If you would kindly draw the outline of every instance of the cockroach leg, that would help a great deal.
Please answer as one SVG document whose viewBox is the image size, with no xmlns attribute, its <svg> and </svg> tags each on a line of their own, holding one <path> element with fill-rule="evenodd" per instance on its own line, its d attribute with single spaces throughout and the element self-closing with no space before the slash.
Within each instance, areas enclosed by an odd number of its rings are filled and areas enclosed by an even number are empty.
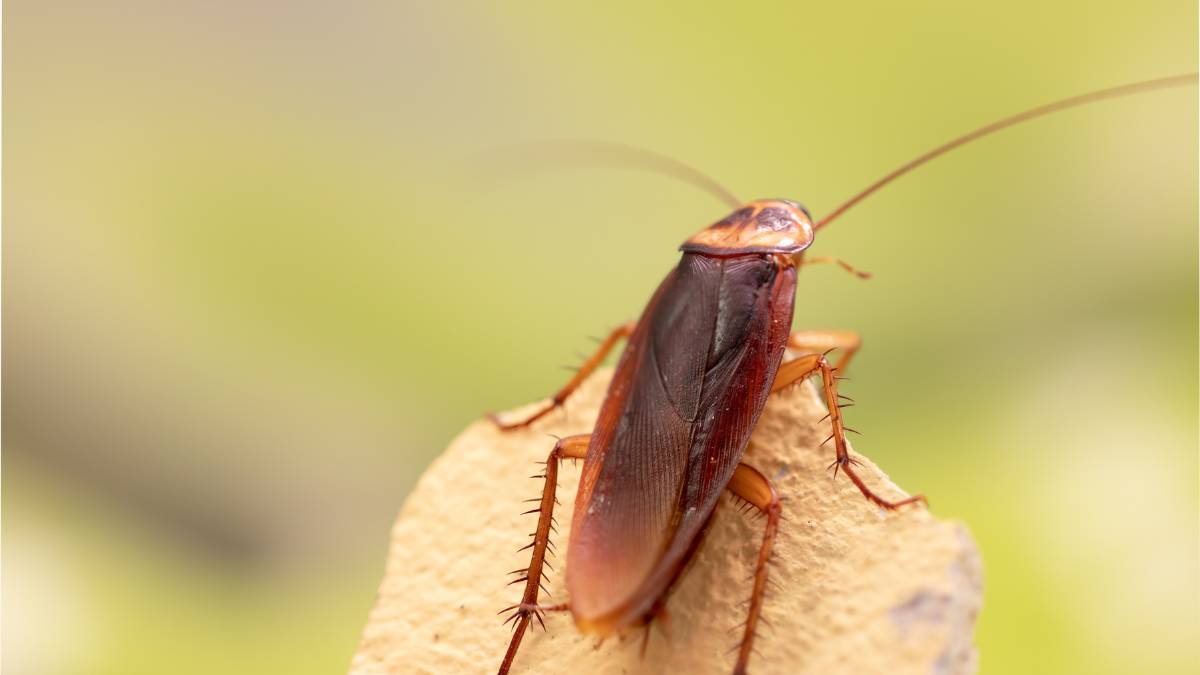
<svg viewBox="0 0 1200 675">
<path fill-rule="evenodd" d="M 756 565 L 753 588 L 743 634 L 738 650 L 738 658 L 734 671 L 734 675 L 745 675 L 753 648 L 753 642 L 757 626 L 762 617 L 763 600 L 768 580 L 768 565 L 781 514 L 781 503 L 771 482 L 758 471 L 749 465 L 742 463 L 736 467 L 728 487 L 735 495 L 762 511 L 767 517 L 764 535 Z"/>
<path fill-rule="evenodd" d="M 596 350 L 579 368 L 574 375 L 551 399 L 545 406 L 523 419 L 515 422 L 505 422 L 493 413 L 488 413 L 488 417 L 500 430 L 505 431 L 526 427 L 555 409 L 561 407 L 564 402 L 580 385 L 604 360 L 620 339 L 625 338 L 632 334 L 635 323 L 630 322 L 613 329 L 601 343 Z"/>
<path fill-rule="evenodd" d="M 820 363 L 827 362 L 824 356 L 818 353 L 806 355 L 789 361 L 785 361 L 780 365 L 775 378 L 771 387 L 771 393 L 775 393 L 788 388 L 802 381 L 820 369 Z"/>
<path fill-rule="evenodd" d="M 569 611 L 570 607 L 568 602 L 549 605 L 529 605 L 521 603 L 507 607 L 496 613 L 501 615 L 512 612 L 516 615 L 523 613 L 534 615 L 552 612 Z M 514 620 L 512 615 L 504 623 Z"/>
<path fill-rule="evenodd" d="M 828 354 L 830 350 L 838 350 L 838 361 L 833 365 L 834 369 L 844 373 L 851 359 L 861 346 L 862 342 L 861 337 L 853 331 L 839 330 L 807 330 L 794 332 L 789 336 L 788 347 L 805 354 Z"/>
<path fill-rule="evenodd" d="M 844 423 L 837 388 L 837 377 L 838 369 L 830 365 L 823 354 L 804 356 L 781 364 L 770 391 L 775 392 L 788 387 L 815 373 L 820 373 L 822 380 L 822 391 L 829 413 L 828 418 L 831 424 L 832 433 L 828 440 L 833 440 L 836 452 L 836 460 L 830 465 L 836 475 L 839 471 L 844 472 L 867 499 L 884 509 L 893 510 L 901 506 L 926 501 L 922 495 L 918 495 L 894 502 L 886 500 L 874 493 L 856 473 L 853 466 L 858 462 L 850 457 L 845 435 L 848 430 Z"/>
<path fill-rule="evenodd" d="M 514 621 L 514 632 L 499 671 L 501 675 L 509 672 L 518 647 L 533 617 L 542 625 L 542 612 L 567 608 L 566 604 L 545 607 L 538 605 L 538 596 L 544 574 L 545 560 L 553 523 L 553 511 L 556 500 L 558 465 L 563 458 L 585 458 L 591 434 L 581 434 L 566 437 L 557 441 L 546 462 L 545 467 L 543 491 L 538 509 L 539 517 L 532 544 L 531 560 L 523 578 L 517 580 L 525 582 L 525 590 L 519 603 L 507 609 L 514 612 L 505 622 Z"/>
<path fill-rule="evenodd" d="M 816 256 L 812 257 L 805 257 L 798 263 L 801 265 L 824 264 L 835 264 L 857 277 L 863 279 L 869 279 L 873 276 L 871 273 L 861 270 L 838 258 L 823 256 Z"/>
</svg>

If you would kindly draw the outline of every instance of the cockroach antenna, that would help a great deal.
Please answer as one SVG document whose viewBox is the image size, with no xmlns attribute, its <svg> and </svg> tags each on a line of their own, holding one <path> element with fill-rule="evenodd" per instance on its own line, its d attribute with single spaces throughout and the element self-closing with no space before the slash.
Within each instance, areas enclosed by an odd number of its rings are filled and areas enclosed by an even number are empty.
<svg viewBox="0 0 1200 675">
<path fill-rule="evenodd" d="M 519 168 L 534 169 L 543 167 L 612 168 L 648 171 L 679 180 L 695 187 L 733 208 L 741 206 L 743 201 L 715 180 L 690 165 L 658 152 L 612 141 L 573 139 L 553 139 L 549 140 L 527 142 L 485 153 L 482 157 L 485 163 L 506 173 L 515 165 Z"/>
<path fill-rule="evenodd" d="M 1138 82 L 1095 91 L 1060 100 L 1024 111 L 1001 119 L 976 129 L 935 148 L 890 172 L 855 195 L 814 224 L 814 230 L 818 230 L 835 220 L 846 211 L 891 182 L 918 167 L 965 144 L 1009 127 L 1060 111 L 1104 100 L 1126 96 L 1153 90 L 1196 84 L 1198 77 L 1197 73 L 1188 74 Z"/>
</svg>

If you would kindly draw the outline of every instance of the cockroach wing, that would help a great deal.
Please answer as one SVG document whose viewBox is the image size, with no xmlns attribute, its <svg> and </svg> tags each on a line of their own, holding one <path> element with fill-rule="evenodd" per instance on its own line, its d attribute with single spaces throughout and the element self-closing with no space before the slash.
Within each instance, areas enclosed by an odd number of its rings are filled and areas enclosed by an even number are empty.
<svg viewBox="0 0 1200 675">
<path fill-rule="evenodd" d="M 738 463 L 763 406 L 786 345 L 794 302 L 795 270 L 762 254 L 723 258 L 687 253 L 651 299 L 619 362 L 592 437 L 577 496 L 566 573 L 572 611 L 580 628 L 605 635 L 640 621 L 663 596 L 680 571 Z"/>
</svg>

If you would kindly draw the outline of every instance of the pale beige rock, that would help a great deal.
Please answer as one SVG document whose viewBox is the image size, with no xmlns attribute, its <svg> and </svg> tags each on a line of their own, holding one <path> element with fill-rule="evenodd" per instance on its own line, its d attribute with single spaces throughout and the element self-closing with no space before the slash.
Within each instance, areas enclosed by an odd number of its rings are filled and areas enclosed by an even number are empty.
<svg viewBox="0 0 1200 675">
<path fill-rule="evenodd" d="M 833 452 L 818 445 L 829 434 L 824 408 L 808 385 L 771 397 L 744 459 L 772 478 L 786 502 L 770 576 L 779 588 L 767 597 L 764 614 L 770 625 L 759 632 L 752 673 L 869 673 L 946 675 L 975 672 L 974 622 L 981 603 L 981 565 L 976 547 L 963 525 L 939 521 L 920 506 L 886 514 L 865 501 L 850 481 L 826 471 Z M 353 675 L 388 673 L 492 673 L 499 665 L 511 634 L 496 612 L 520 599 L 520 586 L 506 586 L 508 571 L 528 565 L 528 551 L 517 553 L 535 527 L 536 514 L 520 516 L 524 499 L 540 495 L 542 481 L 530 479 L 555 443 L 551 436 L 588 432 L 612 372 L 607 369 L 589 379 L 568 404 L 568 414 L 555 413 L 529 430 L 501 433 L 484 420 L 470 425 L 426 472 L 408 498 L 395 525 L 384 579 L 350 670 Z M 594 649 L 592 638 L 579 635 L 565 612 L 548 615 L 546 632 L 530 630 L 514 665 L 513 673 L 729 673 L 744 607 L 749 596 L 751 568 L 761 541 L 762 521 L 739 513 L 727 499 L 720 504 L 698 555 L 668 600 L 667 636 L 655 628 L 644 658 L 640 656 L 641 631 Z M 557 544 L 564 553 L 579 471 L 568 462 L 560 473 Z M 871 463 L 863 458 L 862 476 L 887 499 L 904 495 Z M 553 573 L 549 587 L 555 602 L 564 598 L 561 574 Z"/>
</svg>

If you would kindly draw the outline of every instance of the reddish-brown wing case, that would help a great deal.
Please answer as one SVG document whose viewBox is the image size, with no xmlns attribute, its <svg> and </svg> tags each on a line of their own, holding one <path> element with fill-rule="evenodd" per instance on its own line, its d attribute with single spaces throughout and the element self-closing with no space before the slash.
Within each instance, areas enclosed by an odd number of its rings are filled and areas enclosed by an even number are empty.
<svg viewBox="0 0 1200 675">
<path fill-rule="evenodd" d="M 785 349 L 794 307 L 795 267 L 768 253 L 721 257 L 686 251 L 677 267 L 666 277 L 646 308 L 620 360 L 592 436 L 577 497 L 566 571 L 571 610 L 580 629 L 606 635 L 642 621 L 675 580 L 739 461 L 763 407 Z"/>
</svg>

